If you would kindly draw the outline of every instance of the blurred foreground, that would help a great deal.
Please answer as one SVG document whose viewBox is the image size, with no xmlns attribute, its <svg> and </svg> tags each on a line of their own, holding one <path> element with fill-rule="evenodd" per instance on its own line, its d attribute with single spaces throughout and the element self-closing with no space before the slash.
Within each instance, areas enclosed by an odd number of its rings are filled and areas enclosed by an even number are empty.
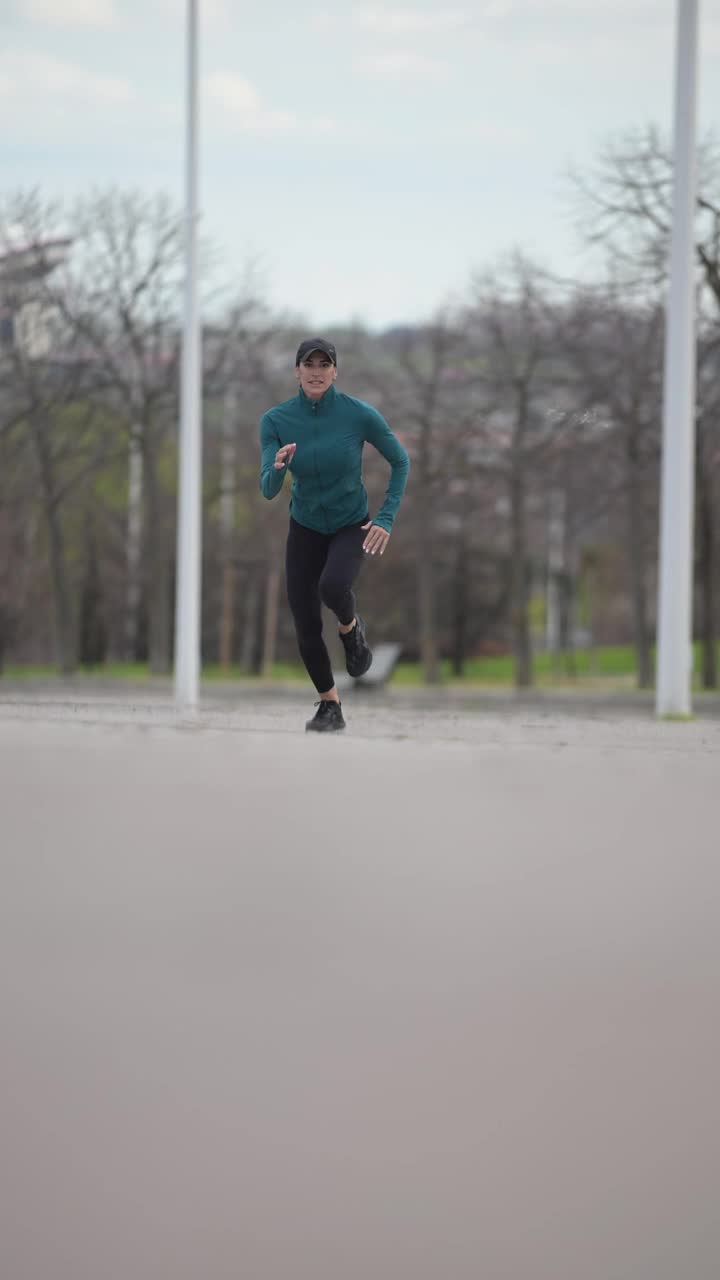
<svg viewBox="0 0 720 1280">
<path fill-rule="evenodd" d="M 3 1084 L 0 1100 L 6 1180 L 0 1204 L 0 1274 L 11 1280 L 438 1280 L 677 1280 L 715 1280 L 719 1268 L 717 1075 L 719 986 L 717 782 L 720 764 L 720 721 L 712 714 L 691 724 L 658 724 L 636 704 L 485 697 L 481 709 L 425 697 L 346 698 L 348 732 L 328 741 L 303 734 L 312 698 L 284 694 L 211 699 L 196 717 L 179 717 L 164 699 L 78 696 L 61 689 L 34 698 L 8 690 L 1 701 Z"/>
</svg>

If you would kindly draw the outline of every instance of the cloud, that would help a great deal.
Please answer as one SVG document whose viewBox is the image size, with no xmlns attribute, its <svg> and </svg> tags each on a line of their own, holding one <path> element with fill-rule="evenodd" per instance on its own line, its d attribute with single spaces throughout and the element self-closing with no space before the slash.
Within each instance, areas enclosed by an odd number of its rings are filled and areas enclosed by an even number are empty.
<svg viewBox="0 0 720 1280">
<path fill-rule="evenodd" d="M 720 54 L 720 19 L 710 16 L 701 29 L 700 38 L 700 49 L 702 54 L 713 56 Z"/>
<path fill-rule="evenodd" d="M 134 90 L 129 81 L 118 77 L 96 75 L 78 64 L 40 54 L 11 52 L 0 56 L 0 96 L 5 96 L 18 108 L 29 100 L 38 107 L 45 98 L 44 111 L 57 110 L 65 101 L 80 102 L 90 105 L 103 104 L 125 104 L 133 98 Z"/>
<path fill-rule="evenodd" d="M 602 0 L 602 4 L 596 0 L 486 0 L 478 8 L 479 16 L 495 18 L 509 17 L 518 18 L 532 18 L 542 21 L 565 15 L 570 18 L 588 17 L 601 20 L 618 15 L 630 20 L 644 17 L 663 18 L 662 9 L 655 0 Z"/>
<path fill-rule="evenodd" d="M 352 25 L 361 30 L 388 36 L 439 35 L 472 26 L 476 28 L 485 20 L 530 18 L 543 20 L 566 16 L 571 19 L 581 16 L 596 18 L 617 14 L 631 18 L 658 17 L 657 0 L 603 0 L 600 5 L 597 0 L 476 0 L 471 8 L 444 8 L 395 7 L 385 4 L 359 4 L 351 10 Z M 338 16 L 329 13 L 317 16 L 317 23 L 338 25 Z"/>
<path fill-rule="evenodd" d="M 365 5 L 356 8 L 353 12 L 353 22 L 360 29 L 381 34 L 409 35 L 435 34 L 465 26 L 468 21 L 468 15 L 463 11 L 425 11 L 417 9 L 394 9 L 387 7 Z"/>
<path fill-rule="evenodd" d="M 18 5 L 20 16 L 33 23 L 63 27 L 110 28 L 118 26 L 119 14 L 114 0 L 19 0 Z"/>
<path fill-rule="evenodd" d="M 407 50 L 398 50 L 373 54 L 361 55 L 356 58 L 356 66 L 365 73 L 395 80 L 414 80 L 438 82 L 446 80 L 450 73 L 449 65 L 437 59 Z"/>
<path fill-rule="evenodd" d="M 198 11 L 199 27 L 202 32 L 207 26 L 223 26 L 229 24 L 232 18 L 232 0 L 198 0 Z M 187 0 L 148 0 L 151 8 L 163 17 L 176 21 L 185 22 Z"/>
<path fill-rule="evenodd" d="M 566 13 L 575 16 L 581 13 L 589 13 L 593 16 L 604 16 L 610 12 L 618 13 L 626 17 L 637 17 L 645 13 L 657 16 L 659 7 L 656 0 L 628 0 L 603 0 L 602 4 L 598 5 L 597 0 L 544 0 L 544 8 L 550 12 Z M 529 7 L 528 0 L 523 5 L 514 5 L 515 8 Z"/>
<path fill-rule="evenodd" d="M 102 141 L 109 153 L 111 140 L 115 145 L 119 136 L 129 128 L 148 127 L 135 87 L 126 79 L 90 71 L 80 63 L 32 52 L 16 50 L 0 53 L 0 106 L 6 125 L 6 133 L 21 156 L 27 146 L 26 165 L 29 171 L 37 174 L 30 181 L 45 181 L 45 173 L 38 156 L 48 151 L 48 168 L 52 168 L 67 147 L 75 158 Z"/>
<path fill-rule="evenodd" d="M 461 122 L 453 132 L 456 138 L 471 141 L 475 141 L 492 146 L 504 147 L 529 145 L 534 140 L 531 125 L 509 124 L 499 121 L 473 121 L 471 122 Z"/>
<path fill-rule="evenodd" d="M 326 117 L 303 117 L 294 112 L 272 109 L 266 106 L 257 90 L 247 79 L 232 73 L 214 72 L 205 77 L 204 86 L 208 101 L 225 112 L 225 122 L 238 131 L 250 134 L 284 136 L 301 134 L 310 130 L 316 133 L 332 136 L 337 132 L 333 121 Z"/>
</svg>

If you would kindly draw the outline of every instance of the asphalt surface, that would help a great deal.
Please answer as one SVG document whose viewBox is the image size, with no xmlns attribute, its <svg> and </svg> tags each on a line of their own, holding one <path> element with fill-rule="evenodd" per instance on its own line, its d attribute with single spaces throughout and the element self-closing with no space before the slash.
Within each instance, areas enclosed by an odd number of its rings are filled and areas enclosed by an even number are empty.
<svg viewBox="0 0 720 1280">
<path fill-rule="evenodd" d="M 712 709 L 692 724 L 658 724 L 639 703 L 486 700 L 469 707 L 444 699 L 348 698 L 348 731 L 327 739 L 302 732 L 312 700 L 215 695 L 192 717 L 139 690 L 93 696 L 62 688 L 35 696 L 11 688 L 0 697 L 0 1134 L 0 1277 L 7 1280 L 550 1280 L 716 1280 L 720 1270 L 718 1075 L 720 959 L 720 721 Z"/>
</svg>

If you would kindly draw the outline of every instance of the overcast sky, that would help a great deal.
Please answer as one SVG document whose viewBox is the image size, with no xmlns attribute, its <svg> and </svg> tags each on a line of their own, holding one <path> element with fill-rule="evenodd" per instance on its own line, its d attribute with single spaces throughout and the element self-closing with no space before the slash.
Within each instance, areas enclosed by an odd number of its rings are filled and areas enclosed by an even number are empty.
<svg viewBox="0 0 720 1280">
<path fill-rule="evenodd" d="M 202 0 L 201 86 L 201 191 L 204 229 L 226 249 L 230 271 L 240 276 L 245 260 L 259 260 L 269 303 L 304 314 L 317 327 L 357 317 L 375 326 L 421 318 L 463 287 L 470 273 L 518 244 L 548 266 L 570 273 L 583 271 L 562 177 L 569 163 L 586 164 L 607 136 L 652 121 L 669 133 L 672 116 L 674 0 L 467 0 L 318 4 L 271 0 Z M 106 183 L 167 189 L 180 205 L 183 188 L 184 0 L 2 0 L 0 22 L 0 104 L 3 126 L 2 188 L 37 185 L 49 194 L 70 196 Z M 703 45 L 701 64 L 701 130 L 720 129 L 720 0 L 701 0 Z"/>
</svg>

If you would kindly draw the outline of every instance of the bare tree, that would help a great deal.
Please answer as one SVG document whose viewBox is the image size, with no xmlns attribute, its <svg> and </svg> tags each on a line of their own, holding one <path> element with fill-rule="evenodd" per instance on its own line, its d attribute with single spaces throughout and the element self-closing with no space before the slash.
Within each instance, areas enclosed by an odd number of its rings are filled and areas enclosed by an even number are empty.
<svg viewBox="0 0 720 1280">
<path fill-rule="evenodd" d="M 258 449 L 258 421 L 268 405 L 287 396 L 287 384 L 281 375 L 283 355 L 278 346 L 278 321 L 251 293 L 234 301 L 225 324 L 219 330 L 215 373 L 207 379 L 219 408 L 219 431 L 208 433 L 208 462 L 209 482 L 206 487 L 206 501 L 209 513 L 217 508 L 221 529 L 219 554 L 221 567 L 219 636 L 221 665 L 229 667 L 234 644 L 236 580 L 239 573 L 246 583 L 247 597 L 241 610 L 242 628 L 246 635 L 241 645 L 245 664 L 251 651 L 250 636 L 257 633 L 259 598 L 255 589 L 258 563 L 262 562 L 265 613 L 261 665 L 266 674 L 274 663 L 278 628 L 282 561 L 282 535 L 275 510 L 269 513 L 257 487 Z M 242 541 L 236 520 L 239 504 L 243 513 Z"/>
<path fill-rule="evenodd" d="M 658 285 L 666 280 L 672 219 L 672 161 L 670 148 L 653 125 L 629 131 L 601 147 L 594 163 L 585 169 L 573 169 L 569 175 L 571 195 L 579 231 L 584 241 L 600 250 L 602 268 L 611 258 L 615 278 L 626 288 L 649 289 L 654 297 Z M 706 284 L 720 294 L 718 267 L 719 238 L 720 150 L 715 139 L 709 138 L 699 148 L 699 192 L 697 204 L 696 239 L 697 260 Z"/>
<path fill-rule="evenodd" d="M 718 663 L 717 646 L 718 624 L 718 573 L 720 569 L 718 542 L 718 479 L 720 471 L 720 340 L 715 329 L 701 335 L 698 364 L 698 406 L 696 420 L 696 456 L 695 460 L 696 488 L 695 518 L 696 522 L 696 576 L 699 590 L 700 616 L 699 630 L 702 648 L 701 675 L 703 686 L 708 689 L 718 688 Z"/>
<path fill-rule="evenodd" d="M 97 406 L 87 399 L 90 382 L 88 363 L 78 344 L 76 331 L 59 324 L 62 310 L 55 281 L 62 267 L 57 248 L 70 242 L 53 234 L 59 211 L 32 192 L 9 196 L 0 212 L 0 235 L 2 242 L 2 289 L 13 325 L 2 354 L 5 393 L 6 426 L 22 427 L 22 440 L 32 460 L 34 481 L 29 488 L 40 493 L 47 532 L 59 670 L 70 674 L 76 666 L 77 632 L 75 589 L 68 560 L 63 507 L 104 461 L 116 442 L 99 425 Z"/>
<path fill-rule="evenodd" d="M 401 436 L 411 457 L 411 488 L 419 650 L 425 681 L 432 684 L 440 679 L 439 620 L 437 615 L 438 515 L 444 504 L 447 485 L 457 472 L 460 457 L 476 412 L 473 391 L 474 380 L 467 367 L 465 338 L 450 314 L 439 312 L 430 324 L 387 332 L 372 363 L 368 394 L 374 398 Z"/>
<path fill-rule="evenodd" d="M 612 283 L 607 289 L 578 292 L 567 320 L 567 348 L 573 362 L 584 407 L 605 417 L 619 444 L 626 515 L 627 538 L 639 687 L 646 688 L 652 686 L 652 618 L 649 597 L 649 563 L 654 561 L 653 548 L 658 540 L 656 523 L 660 401 L 662 377 L 662 312 L 658 304 L 624 304 Z"/>
<path fill-rule="evenodd" d="M 232 303 L 224 323 L 208 334 L 208 346 L 214 354 L 214 370 L 206 377 L 206 476 L 205 497 L 209 535 L 215 547 L 216 567 L 210 566 L 210 593 L 219 606 L 218 653 L 224 666 L 237 648 L 241 668 L 270 674 L 286 620 L 281 610 L 285 531 L 276 503 L 269 506 L 261 496 L 258 484 L 260 418 L 267 408 L 293 394 L 292 357 L 299 336 L 286 320 L 268 311 L 253 287 L 254 280 L 245 278 L 242 292 Z"/>
<path fill-rule="evenodd" d="M 582 233 L 587 242 L 598 247 L 611 262 L 613 274 L 626 290 L 638 289 L 651 298 L 666 276 L 672 215 L 672 164 L 669 148 L 654 128 L 648 127 L 604 146 L 591 170 L 571 175 Z M 704 342 L 708 331 L 717 328 L 720 321 L 720 147 L 713 137 L 700 146 L 698 195 L 695 233 L 698 270 L 698 295 Z M 698 580 L 702 597 L 703 633 L 703 679 L 717 685 L 715 575 L 717 525 L 714 474 L 715 450 L 699 438 L 696 453 L 696 489 L 699 518 L 697 522 L 699 572 Z M 709 424 L 717 419 L 714 408 L 708 412 L 702 400 L 710 390 L 701 377 L 698 382 L 698 432 L 708 434 Z"/>
<path fill-rule="evenodd" d="M 478 437 L 488 464 L 504 476 L 509 510 L 510 605 L 516 684 L 524 688 L 534 683 L 530 613 L 533 567 L 529 523 L 529 499 L 544 456 L 556 437 L 556 420 L 549 410 L 567 376 L 553 341 L 553 310 L 542 271 L 521 255 L 516 253 L 502 272 L 478 278 L 468 313 L 468 324 L 478 359 L 482 362 L 487 405 Z"/>
<path fill-rule="evenodd" d="M 81 201 L 72 214 L 76 249 L 58 298 L 67 321 L 84 342 L 88 355 L 102 372 L 102 400 L 123 414 L 130 461 L 134 449 L 136 463 L 141 461 L 143 505 L 142 535 L 145 588 L 149 620 L 149 651 L 151 671 L 166 672 L 170 667 L 173 542 L 174 521 L 171 500 L 174 485 L 164 466 L 165 450 L 174 435 L 177 417 L 177 374 L 179 345 L 178 304 L 181 281 L 182 243 L 179 219 L 165 197 L 148 198 L 136 193 L 111 190 Z M 129 583 L 128 597 L 133 601 L 136 594 Z"/>
</svg>

